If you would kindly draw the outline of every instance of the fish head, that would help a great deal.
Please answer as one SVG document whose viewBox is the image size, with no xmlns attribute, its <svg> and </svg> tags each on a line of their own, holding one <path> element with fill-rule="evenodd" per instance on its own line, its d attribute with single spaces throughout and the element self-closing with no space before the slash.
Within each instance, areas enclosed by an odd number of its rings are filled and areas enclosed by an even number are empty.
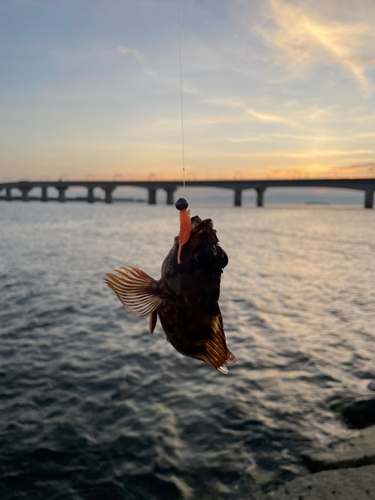
<svg viewBox="0 0 375 500">
<path fill-rule="evenodd" d="M 195 216 L 191 218 L 191 231 L 189 239 L 181 248 L 180 263 L 178 263 L 177 258 L 179 247 L 179 236 L 174 237 L 174 244 L 163 264 L 162 271 L 162 276 L 169 272 L 173 273 L 178 272 L 179 273 L 199 271 L 209 273 L 215 270 L 221 273 L 223 268 L 228 264 L 228 258 L 226 252 L 220 247 L 216 231 L 213 227 L 213 221 L 210 219 L 201 220 L 199 216 Z"/>
</svg>

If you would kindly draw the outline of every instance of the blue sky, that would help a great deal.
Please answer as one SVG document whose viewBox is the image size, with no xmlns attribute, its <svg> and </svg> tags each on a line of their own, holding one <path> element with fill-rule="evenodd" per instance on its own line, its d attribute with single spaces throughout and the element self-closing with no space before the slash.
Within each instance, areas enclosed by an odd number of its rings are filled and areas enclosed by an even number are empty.
<svg viewBox="0 0 375 500">
<path fill-rule="evenodd" d="M 186 170 L 188 179 L 239 178 L 298 178 L 375 176 L 375 4 L 373 0 L 253 0 L 180 0 Z M 85 179 L 176 179 L 181 177 L 181 138 L 177 11 L 177 0 L 72 1 L 4 0 L 0 3 L 1 107 L 0 136 L 1 155 L 0 180 Z"/>
</svg>

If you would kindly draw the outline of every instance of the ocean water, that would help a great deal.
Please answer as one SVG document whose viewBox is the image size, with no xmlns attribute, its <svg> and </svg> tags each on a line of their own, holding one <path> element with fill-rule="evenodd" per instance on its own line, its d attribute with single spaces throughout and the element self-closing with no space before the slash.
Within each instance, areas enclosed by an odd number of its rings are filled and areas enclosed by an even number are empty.
<svg viewBox="0 0 375 500">
<path fill-rule="evenodd" d="M 100 279 L 117 266 L 137 266 L 158 280 L 161 264 L 178 232 L 178 213 L 173 207 L 130 204 L 28 203 L 2 203 L 0 212 L 0 498 L 36 500 L 249 499 L 259 488 L 267 492 L 279 483 L 307 473 L 299 454 L 308 447 L 322 447 L 347 435 L 349 430 L 329 405 L 336 398 L 370 395 L 367 387 L 370 377 L 375 378 L 375 211 L 340 207 L 276 206 L 260 209 L 249 207 L 192 206 L 192 215 L 212 218 L 221 243 L 230 258 L 223 275 L 220 300 L 228 346 L 238 359 L 225 377 L 200 361 L 180 356 L 167 342 L 159 324 L 151 337 L 148 331 L 148 318 L 136 318 L 125 311 L 112 291 Z"/>
</svg>

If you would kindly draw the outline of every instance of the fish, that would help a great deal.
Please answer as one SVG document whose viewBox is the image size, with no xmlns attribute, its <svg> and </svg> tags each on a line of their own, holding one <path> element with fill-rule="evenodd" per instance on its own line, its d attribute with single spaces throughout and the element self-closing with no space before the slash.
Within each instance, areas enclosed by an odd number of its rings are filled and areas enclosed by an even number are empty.
<svg viewBox="0 0 375 500">
<path fill-rule="evenodd" d="M 149 330 L 152 335 L 159 319 L 168 341 L 180 354 L 203 361 L 223 374 L 228 374 L 227 365 L 237 360 L 227 347 L 222 317 L 218 302 L 220 293 L 221 274 L 228 263 L 228 256 L 219 244 L 218 238 L 211 219 L 201 220 L 199 216 L 190 217 L 190 212 L 183 207 L 180 211 L 180 233 L 174 239 L 173 246 L 165 258 L 161 268 L 161 278 L 156 280 L 141 270 L 130 266 L 112 270 L 118 274 L 108 273 L 103 280 L 115 293 L 127 311 L 139 317 L 149 315 Z"/>
</svg>

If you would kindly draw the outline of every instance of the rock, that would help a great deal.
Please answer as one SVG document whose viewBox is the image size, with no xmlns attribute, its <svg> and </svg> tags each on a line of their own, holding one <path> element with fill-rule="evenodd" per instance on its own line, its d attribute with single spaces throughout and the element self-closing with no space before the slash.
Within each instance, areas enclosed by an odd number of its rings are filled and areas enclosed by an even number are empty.
<svg viewBox="0 0 375 500">
<path fill-rule="evenodd" d="M 367 387 L 368 387 L 369 390 L 374 391 L 375 391 L 375 380 L 374 380 L 370 382 Z"/>
<path fill-rule="evenodd" d="M 371 427 L 357 433 L 350 440 L 334 444 L 327 451 L 321 452 L 317 452 L 313 450 L 306 451 L 300 455 L 311 472 L 318 472 L 324 470 L 343 468 L 347 468 L 360 467 L 364 465 L 375 464 L 375 428 Z M 375 492 L 374 497 L 375 500 Z"/>
<path fill-rule="evenodd" d="M 359 371 L 354 373 L 355 376 L 360 379 L 375 379 L 375 373 L 372 371 L 366 370 L 368 371 Z"/>
<path fill-rule="evenodd" d="M 331 397 L 326 400 L 326 403 L 331 410 L 334 411 L 338 411 L 338 407 L 339 408 L 346 404 L 350 404 L 353 403 L 353 396 L 348 396 L 336 395 Z"/>
<path fill-rule="evenodd" d="M 358 400 L 351 403 L 345 403 L 336 407 L 336 411 L 340 412 L 348 423 L 349 423 L 354 427 L 358 429 L 362 429 L 370 426 L 375 424 L 375 399 L 364 399 L 362 400 Z"/>
<path fill-rule="evenodd" d="M 269 498 L 275 500 L 375 500 L 375 465 L 369 465 L 358 468 L 329 471 L 323 471 L 316 474 L 309 475 L 298 478 L 280 487 L 276 490 L 269 494 Z"/>
</svg>

